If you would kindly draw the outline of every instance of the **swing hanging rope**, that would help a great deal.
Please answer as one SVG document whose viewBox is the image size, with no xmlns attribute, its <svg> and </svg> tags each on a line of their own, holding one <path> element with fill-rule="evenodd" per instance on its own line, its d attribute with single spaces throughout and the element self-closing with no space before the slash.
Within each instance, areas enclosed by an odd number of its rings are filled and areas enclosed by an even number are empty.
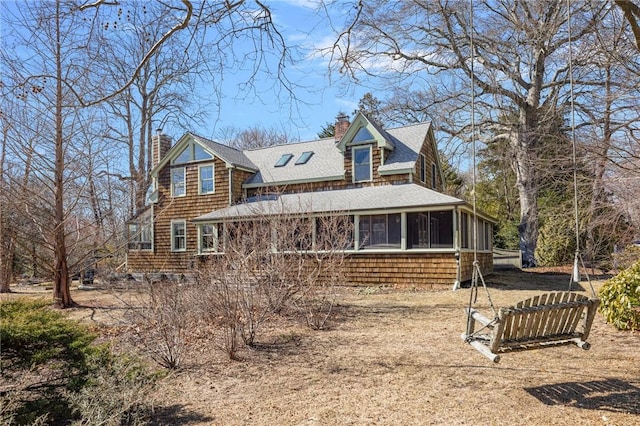
<svg viewBox="0 0 640 426">
<path fill-rule="evenodd" d="M 472 150 L 472 188 L 473 226 L 473 269 L 469 302 L 469 310 L 477 302 L 478 284 L 481 283 L 489 302 L 490 306 L 495 317 L 497 313 L 496 309 L 493 303 L 482 274 L 478 258 L 478 226 L 477 203 L 476 189 L 477 177 L 477 158 L 475 112 L 475 70 L 474 66 L 475 60 L 474 27 L 473 0 L 470 0 L 470 20 L 469 25 L 470 55 L 471 59 L 470 64 L 471 92 L 471 128 Z M 474 321 L 469 314 L 467 321 Z"/>
<path fill-rule="evenodd" d="M 569 58 L 568 70 L 569 74 L 570 100 L 571 122 L 573 177 L 573 182 L 574 198 L 573 202 L 575 223 L 574 226 L 576 248 L 575 252 L 573 268 L 573 273 L 569 281 L 568 291 L 572 291 L 572 283 L 579 283 L 580 279 L 579 267 L 580 265 L 585 273 L 591 292 L 592 297 L 596 297 L 596 293 L 588 273 L 581 255 L 579 218 L 578 195 L 577 164 L 577 154 L 576 131 L 575 116 L 574 93 L 573 63 L 572 40 L 572 26 L 570 8 L 571 7 L 570 0 L 567 0 L 567 19 Z"/>
<path fill-rule="evenodd" d="M 509 308 L 502 308 L 497 313 L 480 269 L 477 252 L 478 237 L 477 230 L 476 168 L 475 89 L 474 71 L 475 51 L 473 33 L 473 0 L 470 0 L 470 73 L 472 89 L 471 98 L 472 109 L 471 122 L 473 157 L 473 181 L 472 196 L 474 221 L 473 225 L 474 255 L 472 285 L 470 293 L 466 332 L 462 334 L 462 339 L 494 362 L 498 362 L 500 358 L 498 352 L 510 350 L 539 348 L 559 344 L 573 343 L 586 350 L 591 346 L 587 341 L 599 302 L 589 278 L 592 299 L 571 292 L 571 281 L 568 292 L 548 293 L 525 300 Z M 579 215 L 577 197 L 577 171 L 575 129 L 575 117 L 573 105 L 573 88 L 570 22 L 570 0 L 567 0 L 567 6 L 570 52 L 569 65 L 571 96 L 573 161 L 574 169 L 574 208 L 576 223 L 576 266 L 580 258 L 579 233 Z M 494 315 L 492 319 L 487 318 L 471 307 L 477 299 L 479 281 L 484 288 Z M 482 324 L 482 329 L 475 330 L 475 323 Z M 490 333 L 479 333 L 488 328 Z M 583 330 L 577 329 L 580 322 Z"/>
</svg>

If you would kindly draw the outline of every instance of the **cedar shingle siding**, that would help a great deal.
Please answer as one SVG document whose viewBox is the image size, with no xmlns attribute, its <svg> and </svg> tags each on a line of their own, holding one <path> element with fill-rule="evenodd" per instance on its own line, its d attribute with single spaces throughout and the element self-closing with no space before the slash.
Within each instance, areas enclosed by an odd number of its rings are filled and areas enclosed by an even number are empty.
<svg viewBox="0 0 640 426">
<path fill-rule="evenodd" d="M 443 187 L 438 156 L 431 126 L 423 124 L 385 130 L 360 114 L 353 121 L 341 141 L 328 139 L 271 147 L 253 151 L 240 151 L 189 133 L 185 134 L 152 171 L 158 196 L 153 204 L 153 250 L 128 250 L 127 267 L 130 272 L 152 272 L 187 273 L 196 268 L 206 257 L 198 253 L 198 223 L 213 223 L 230 214 L 241 214 L 246 197 L 267 193 L 304 195 L 313 198 L 315 207 L 321 209 L 323 204 L 339 206 L 352 215 L 366 215 L 368 211 L 384 212 L 449 211 L 459 220 L 462 212 L 469 215 L 472 210 L 464 201 L 438 193 Z M 453 246 L 426 250 L 361 251 L 349 253 L 346 259 L 348 285 L 376 285 L 415 288 L 450 288 L 454 282 L 471 280 L 473 251 L 462 248 L 459 236 Z M 360 142 L 356 146 L 371 146 L 371 181 L 353 183 L 352 152 L 354 147 L 349 140 L 364 125 L 376 140 Z M 170 164 L 186 144 L 198 144 L 214 158 L 175 165 Z M 214 164 L 215 193 L 198 195 L 198 166 Z M 171 251 L 171 223 L 183 219 L 186 223 L 186 251 L 176 252 Z M 171 197 L 171 168 L 186 167 L 186 196 Z M 493 266 L 489 243 L 477 254 L 483 273 L 491 273 Z M 292 158 L 284 167 L 275 167 L 276 160 L 285 154 L 292 154 Z M 314 152 L 307 163 L 295 165 L 303 152 Z M 436 165 L 436 191 L 432 191 L 432 164 Z M 421 153 L 425 158 L 425 180 L 421 179 Z M 483 216 L 484 223 L 490 226 L 491 219 Z"/>
</svg>

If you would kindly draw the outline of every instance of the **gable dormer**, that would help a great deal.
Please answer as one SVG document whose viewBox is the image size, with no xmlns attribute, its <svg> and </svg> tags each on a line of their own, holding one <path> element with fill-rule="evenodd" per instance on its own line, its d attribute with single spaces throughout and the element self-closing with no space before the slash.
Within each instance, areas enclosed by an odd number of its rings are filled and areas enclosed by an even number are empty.
<svg viewBox="0 0 640 426">
<path fill-rule="evenodd" d="M 376 123 L 359 112 L 337 144 L 337 148 L 341 151 L 344 157 L 345 178 L 353 183 L 360 184 L 368 182 L 374 182 L 379 179 L 378 168 L 385 163 L 387 156 L 395 149 L 395 145 L 389 135 Z"/>
</svg>

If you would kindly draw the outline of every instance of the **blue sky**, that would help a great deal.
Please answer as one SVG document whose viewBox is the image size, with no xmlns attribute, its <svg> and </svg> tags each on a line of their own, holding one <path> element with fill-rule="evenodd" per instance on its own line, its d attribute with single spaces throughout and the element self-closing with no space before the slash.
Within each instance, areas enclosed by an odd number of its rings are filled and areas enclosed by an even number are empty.
<svg viewBox="0 0 640 426">
<path fill-rule="evenodd" d="M 343 111 L 350 114 L 356 109 L 359 99 L 371 89 L 351 83 L 342 78 L 335 72 L 329 74 L 328 59 L 313 53 L 315 49 L 328 46 L 335 41 L 335 36 L 327 22 L 322 20 L 315 9 L 315 1 L 295 0 L 281 0 L 267 2 L 272 10 L 274 20 L 289 45 L 299 45 L 305 49 L 306 54 L 303 59 L 287 66 L 286 74 L 297 86 L 293 94 L 297 101 L 273 86 L 271 81 L 262 81 L 258 83 L 259 96 L 238 96 L 238 86 L 249 76 L 245 73 L 226 73 L 223 85 L 223 98 L 218 120 L 211 120 L 211 125 L 204 129 L 192 129 L 206 136 L 214 137 L 219 130 L 226 126 L 242 127 L 257 126 L 282 129 L 292 136 L 304 140 L 314 139 L 319 131 L 329 122 L 333 122 L 338 112 Z M 217 109 L 209 112 L 214 118 L 218 113 Z"/>
</svg>

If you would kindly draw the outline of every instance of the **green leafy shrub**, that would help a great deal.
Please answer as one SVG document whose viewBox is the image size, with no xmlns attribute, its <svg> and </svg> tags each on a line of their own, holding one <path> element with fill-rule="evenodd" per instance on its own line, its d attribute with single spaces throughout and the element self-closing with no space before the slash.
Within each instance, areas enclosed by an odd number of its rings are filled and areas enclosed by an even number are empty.
<svg viewBox="0 0 640 426">
<path fill-rule="evenodd" d="M 50 309 L 48 303 L 22 300 L 0 303 L 0 340 L 2 344 L 2 356 L 0 360 L 0 386 L 6 390 L 0 398 L 0 424 L 66 424 L 76 419 L 81 424 L 140 424 L 145 412 L 142 394 L 151 386 L 153 376 L 133 361 L 114 356 L 107 347 L 94 345 L 95 336 L 79 323 L 66 319 L 61 312 Z"/>
<path fill-rule="evenodd" d="M 607 281 L 599 291 L 599 295 L 601 302 L 599 309 L 609 323 L 620 329 L 624 330 L 628 329 L 635 330 L 640 329 L 640 261 L 638 261 L 629 268 L 622 271 L 617 275 Z"/>
</svg>

